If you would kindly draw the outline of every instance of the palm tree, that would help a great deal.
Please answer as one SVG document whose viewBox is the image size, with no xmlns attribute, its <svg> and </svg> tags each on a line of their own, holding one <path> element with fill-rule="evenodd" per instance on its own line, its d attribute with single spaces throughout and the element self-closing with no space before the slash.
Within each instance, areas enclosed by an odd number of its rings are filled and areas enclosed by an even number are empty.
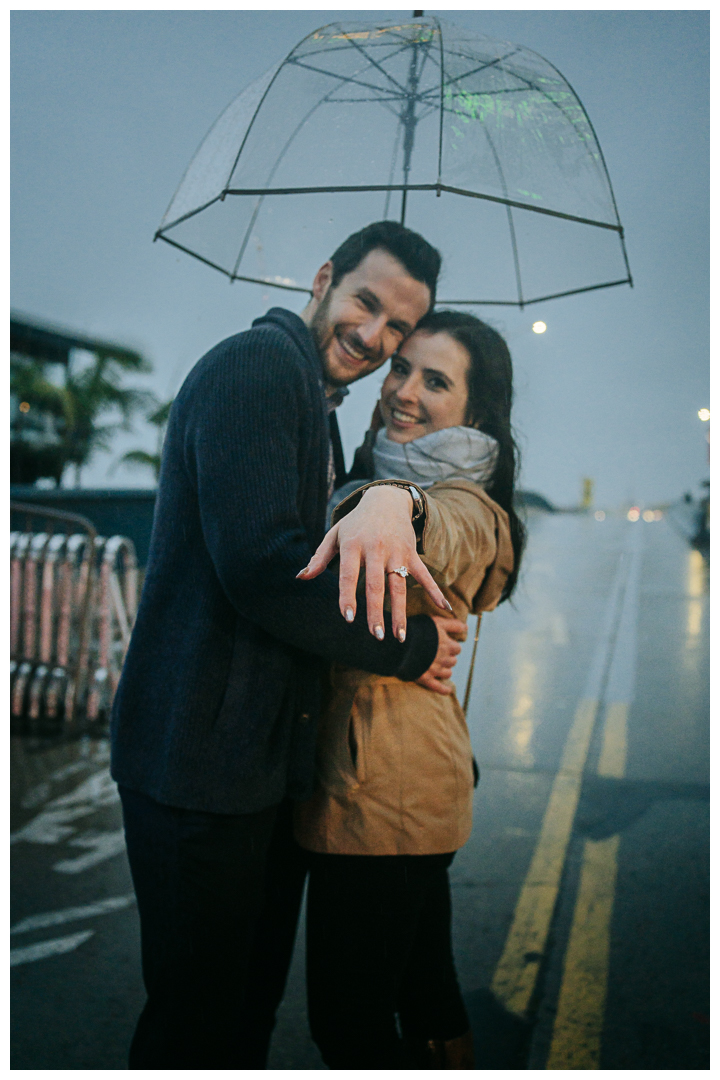
<svg viewBox="0 0 720 1080">
<path fill-rule="evenodd" d="M 165 429 L 168 421 L 173 398 L 163 403 L 156 402 L 157 408 L 145 417 L 148 422 L 157 428 L 156 447 L 156 453 L 150 453 L 140 449 L 126 452 L 119 461 L 132 466 L 148 467 L 152 469 L 156 483 L 159 478 L 162 451 Z"/>
<path fill-rule="evenodd" d="M 14 421 L 13 432 L 18 449 L 25 443 L 25 452 L 32 450 L 27 437 L 34 428 L 45 428 L 54 457 L 54 472 L 41 469 L 38 475 L 53 475 L 59 484 L 65 468 L 71 465 L 75 468 L 75 485 L 79 487 L 81 470 L 99 450 L 108 450 L 114 435 L 121 430 L 129 430 L 133 416 L 155 399 L 149 391 L 122 386 L 122 380 L 125 372 L 150 373 L 152 365 L 138 354 L 125 350 L 106 350 L 100 347 L 92 355 L 92 363 L 79 370 L 70 363 L 63 386 L 56 386 L 47 378 L 46 365 L 42 360 L 14 357 L 11 366 L 11 391 L 19 400 L 18 408 L 22 416 Z"/>
</svg>

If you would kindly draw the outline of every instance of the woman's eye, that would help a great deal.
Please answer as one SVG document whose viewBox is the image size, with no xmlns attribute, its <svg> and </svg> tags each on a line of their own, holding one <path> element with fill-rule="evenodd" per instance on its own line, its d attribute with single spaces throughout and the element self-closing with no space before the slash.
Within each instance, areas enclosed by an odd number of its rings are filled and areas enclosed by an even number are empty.
<svg viewBox="0 0 720 1080">
<path fill-rule="evenodd" d="M 443 380 L 437 377 L 432 377 L 426 382 L 430 389 L 437 390 L 447 390 L 448 388 L 447 383 Z"/>
</svg>

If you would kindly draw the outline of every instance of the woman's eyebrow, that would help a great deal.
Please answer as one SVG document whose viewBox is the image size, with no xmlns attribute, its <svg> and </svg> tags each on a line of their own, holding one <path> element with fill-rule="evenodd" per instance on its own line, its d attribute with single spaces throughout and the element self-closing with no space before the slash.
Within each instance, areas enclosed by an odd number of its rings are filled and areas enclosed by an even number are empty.
<svg viewBox="0 0 720 1080">
<path fill-rule="evenodd" d="M 440 377 L 448 383 L 451 387 L 455 385 L 453 380 L 444 372 L 437 369 L 427 368 L 423 368 L 423 373 Z"/>
</svg>

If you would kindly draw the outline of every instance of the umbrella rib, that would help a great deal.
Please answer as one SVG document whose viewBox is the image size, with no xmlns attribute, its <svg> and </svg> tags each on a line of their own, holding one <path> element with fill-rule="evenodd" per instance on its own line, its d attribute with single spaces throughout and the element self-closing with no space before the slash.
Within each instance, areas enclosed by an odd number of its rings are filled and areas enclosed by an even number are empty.
<svg viewBox="0 0 720 1080">
<path fill-rule="evenodd" d="M 618 227 L 621 229 L 619 216 L 612 186 L 602 150 L 591 121 L 580 99 L 572 87 L 558 69 L 543 57 L 539 57 L 556 72 L 562 84 L 566 86 L 571 96 L 580 108 L 584 119 L 590 129 L 602 163 L 604 175 L 607 182 Z M 519 87 L 514 89 L 521 92 L 528 89 L 532 90 L 542 96 L 559 111 L 565 120 L 575 129 L 575 123 L 563 106 L 551 96 L 549 92 L 543 89 L 530 79 L 515 72 L 508 71 L 500 66 L 500 70 L 524 83 L 526 88 Z M 624 240 L 622 244 L 624 259 L 628 273 L 631 277 L 624 242 Z M 500 64 L 520 50 L 516 50 L 493 63 Z M 593 157 L 591 152 L 588 148 L 587 155 Z M 462 55 L 457 52 L 453 55 Z M 468 77 L 464 74 L 462 78 Z"/>
<path fill-rule="evenodd" d="M 365 192 L 380 191 L 442 191 L 492 202 L 566 220 L 614 231 L 622 235 L 624 230 L 621 225 L 587 218 L 525 203 L 520 201 L 468 190 L 441 183 L 422 184 L 332 185 L 268 189 L 262 188 L 226 189 L 224 195 L 270 195 Z"/>
<path fill-rule="evenodd" d="M 619 217 L 607 169 L 598 140 L 587 113 L 578 96 L 564 77 L 549 61 L 544 61 L 556 71 L 562 82 L 567 88 L 570 96 L 580 108 L 584 119 L 587 123 L 592 133 L 595 144 L 600 154 L 606 179 L 609 187 L 617 220 L 619 224 Z M 530 79 L 514 72 L 504 72 L 526 84 L 524 88 L 532 90 L 543 97 L 560 112 L 564 119 L 575 129 L 575 122 L 563 106 L 553 96 Z M 588 149 L 588 155 L 593 156 Z"/>
<path fill-rule="evenodd" d="M 258 199 L 249 223 L 231 274 L 231 281 L 237 277 L 237 271 L 243 258 L 253 229 L 265 197 L 261 195 Z M 266 182 L 271 182 L 287 151 L 302 127 L 310 117 L 320 106 L 324 102 L 320 101 L 315 104 L 301 121 L 286 143 L 274 164 Z"/>
<path fill-rule="evenodd" d="M 298 124 L 294 131 L 287 140 L 285 145 L 275 162 L 265 183 L 270 184 L 275 174 L 292 143 L 302 128 L 316 110 L 330 98 L 332 94 L 336 92 L 337 87 L 333 87 L 324 97 L 314 104 Z M 237 271 L 245 253 L 250 236 L 265 197 L 261 195 L 258 200 L 249 224 L 231 275 L 231 280 L 237 278 Z"/>
<path fill-rule="evenodd" d="M 154 236 L 153 241 L 163 236 L 164 232 L 187 220 L 208 208 L 216 202 L 222 199 L 222 195 L 218 195 L 213 198 L 199 207 L 188 212 L 167 225 L 159 227 Z"/>
<path fill-rule="evenodd" d="M 234 160 L 227 179 L 227 184 L 229 184 L 235 171 L 240 157 L 245 146 L 250 132 L 271 88 L 274 84 L 278 76 L 292 56 L 297 51 L 312 35 L 308 33 L 286 56 L 284 60 L 278 67 L 270 82 L 266 88 L 260 100 L 246 129 L 240 146 Z"/>
<path fill-rule="evenodd" d="M 557 74 L 569 89 L 580 106 L 595 141 L 607 182 L 620 234 L 622 250 L 630 284 L 633 288 L 632 276 L 625 247 L 623 230 L 621 225 L 613 188 L 602 149 L 591 120 L 579 96 L 572 86 L 555 65 L 541 57 Z"/>
<path fill-rule="evenodd" d="M 385 78 L 397 87 L 402 94 L 404 94 L 404 88 L 396 79 L 383 69 L 379 63 L 371 57 L 365 53 L 363 49 L 357 42 L 352 39 L 348 39 L 353 47 L 371 64 L 378 69 Z M 401 49 L 400 52 L 405 51 Z"/>
<path fill-rule="evenodd" d="M 483 62 L 475 68 L 447 80 L 445 85 L 449 86 L 461 81 L 474 75 L 503 63 L 519 51 L 516 49 L 511 52 L 490 61 Z M 476 57 L 470 57 L 462 53 L 450 49 L 449 54 L 465 60 L 476 60 Z M 505 68 L 498 69 L 508 74 L 512 74 L 512 72 L 505 72 Z"/>
<path fill-rule="evenodd" d="M 632 285 L 632 278 L 628 278 L 597 284 L 526 300 L 521 304 L 517 301 L 511 300 L 472 300 L 450 299 L 438 299 L 437 304 L 453 304 L 457 306 L 482 305 L 497 306 L 511 306 L 524 307 L 546 301 L 596 290 L 628 284 Z"/>
<path fill-rule="evenodd" d="M 312 295 L 312 289 L 298 286 L 292 286 L 265 279 L 238 275 L 233 279 L 227 270 L 160 233 L 159 238 L 177 249 L 181 250 L 209 266 L 228 276 L 231 280 L 239 280 L 289 291 L 299 292 Z M 547 301 L 553 299 L 625 284 L 632 284 L 632 277 L 553 294 L 524 301 L 524 306 Z M 490 300 L 466 300 L 444 299 L 436 301 L 441 304 L 502 306 L 520 306 L 517 301 Z"/>
<path fill-rule="evenodd" d="M 239 280 L 259 284 L 289 291 L 299 292 L 312 295 L 312 289 L 304 287 L 287 285 L 267 279 L 238 275 L 232 276 L 229 271 L 201 255 L 182 245 L 164 235 L 158 237 L 178 249 L 183 251 L 207 265 L 221 272 L 231 280 Z"/>
<path fill-rule="evenodd" d="M 518 251 L 512 211 L 510 205 L 506 205 L 511 241 L 518 294 L 519 305 L 522 309 L 523 303 L 522 286 Z M 504 195 L 508 199 L 508 189 L 501 163 L 497 150 L 486 126 L 482 126 L 495 161 Z"/>
<path fill-rule="evenodd" d="M 352 83 L 366 88 L 375 91 L 379 94 L 386 94 L 393 92 L 386 88 L 362 81 L 354 76 L 347 76 L 313 66 L 305 62 L 298 60 L 288 61 L 298 67 L 329 77 L 337 79 L 340 83 Z M 398 92 L 394 92 L 393 99 L 401 99 L 402 95 Z"/>
</svg>

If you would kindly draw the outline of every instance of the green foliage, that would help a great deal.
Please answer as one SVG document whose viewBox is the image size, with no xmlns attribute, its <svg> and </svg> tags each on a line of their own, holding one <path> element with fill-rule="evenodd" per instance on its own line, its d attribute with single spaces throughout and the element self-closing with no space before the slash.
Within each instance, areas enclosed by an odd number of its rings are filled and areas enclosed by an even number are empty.
<svg viewBox="0 0 720 1080">
<path fill-rule="evenodd" d="M 155 397 L 153 410 L 146 415 L 146 420 L 157 429 L 156 452 L 152 454 L 142 450 L 135 450 L 125 453 L 120 460 L 123 464 L 133 467 L 144 467 L 152 469 L 156 483 L 159 478 L 163 443 L 165 430 L 169 417 L 173 399 L 161 403 Z"/>
<path fill-rule="evenodd" d="M 127 372 L 145 374 L 152 370 L 150 363 L 136 354 L 118 350 L 118 352 L 96 351 L 90 364 L 80 369 L 71 363 L 63 386 L 57 386 L 49 380 L 46 362 L 15 355 L 11 362 L 11 393 L 30 408 L 13 417 L 11 424 L 12 449 L 18 461 L 22 458 L 26 465 L 24 482 L 31 482 L 39 476 L 52 475 L 59 483 L 63 472 L 71 464 L 79 470 L 89 462 L 98 450 L 108 450 L 115 434 L 121 430 L 129 430 L 133 416 L 156 402 L 152 392 L 122 385 Z M 48 471 L 47 462 L 38 460 L 37 476 L 29 480 L 27 460 L 52 446 L 55 470 Z"/>
</svg>

